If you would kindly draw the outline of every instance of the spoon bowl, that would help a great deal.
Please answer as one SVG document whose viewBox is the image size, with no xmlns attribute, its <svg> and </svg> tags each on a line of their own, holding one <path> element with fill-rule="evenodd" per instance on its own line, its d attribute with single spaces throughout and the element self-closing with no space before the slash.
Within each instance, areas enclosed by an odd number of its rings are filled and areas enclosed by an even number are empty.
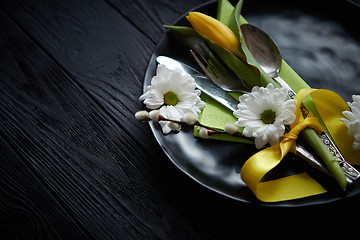
<svg viewBox="0 0 360 240">
<path fill-rule="evenodd" d="M 282 64 L 282 57 L 280 53 L 279 49 L 275 42 L 272 40 L 270 36 L 261 29 L 253 25 L 249 24 L 244 24 L 240 26 L 246 45 L 253 56 L 258 63 L 265 72 L 273 78 L 277 77 Z"/>
<path fill-rule="evenodd" d="M 251 24 L 242 24 L 240 28 L 245 41 L 246 46 L 254 58 L 265 73 L 275 80 L 283 87 L 287 89 L 289 98 L 294 98 L 296 94 L 287 83 L 279 76 L 279 72 L 282 64 L 282 57 L 278 47 L 271 37 L 261 29 Z"/>
</svg>

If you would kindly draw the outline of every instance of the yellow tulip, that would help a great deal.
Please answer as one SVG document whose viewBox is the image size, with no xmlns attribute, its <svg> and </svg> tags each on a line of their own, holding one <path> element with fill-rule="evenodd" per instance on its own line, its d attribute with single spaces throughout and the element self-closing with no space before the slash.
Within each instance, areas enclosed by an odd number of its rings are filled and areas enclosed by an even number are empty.
<svg viewBox="0 0 360 240">
<path fill-rule="evenodd" d="M 228 27 L 216 19 L 204 14 L 197 12 L 190 12 L 188 16 L 186 16 L 187 19 L 191 24 L 196 31 L 201 35 L 208 38 L 213 42 L 226 49 L 234 53 L 238 53 L 239 43 L 237 38 L 233 31 Z"/>
</svg>

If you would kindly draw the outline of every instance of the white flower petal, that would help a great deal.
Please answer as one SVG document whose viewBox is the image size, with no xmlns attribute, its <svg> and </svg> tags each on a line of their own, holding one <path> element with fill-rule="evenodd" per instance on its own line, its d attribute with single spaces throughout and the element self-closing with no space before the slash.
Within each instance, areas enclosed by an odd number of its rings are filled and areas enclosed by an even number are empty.
<svg viewBox="0 0 360 240">
<path fill-rule="evenodd" d="M 291 113 L 292 114 L 289 114 L 288 118 L 284 120 L 283 121 L 283 122 L 285 125 L 289 125 L 293 123 L 296 119 L 296 118 L 295 114 Z"/>
<path fill-rule="evenodd" d="M 344 111 L 342 112 L 345 117 L 346 117 L 351 121 L 356 121 L 357 118 L 356 117 L 352 112 L 348 111 Z"/>
<path fill-rule="evenodd" d="M 266 87 L 266 89 L 271 90 L 269 91 L 274 91 L 275 90 L 275 86 L 274 88 L 273 84 L 269 83 Z"/>
<path fill-rule="evenodd" d="M 251 93 L 242 95 L 239 99 L 238 109 L 232 114 L 239 119 L 235 123 L 236 126 L 244 127 L 243 134 L 248 137 L 255 137 L 255 144 L 258 149 L 263 147 L 268 143 L 271 145 L 278 143 L 280 137 L 284 134 L 285 130 L 284 124 L 290 124 L 295 121 L 295 117 L 294 113 L 297 102 L 296 100 L 286 100 L 287 94 L 287 90 L 283 88 L 281 89 L 275 88 L 272 84 L 268 84 L 265 88 L 254 86 Z M 265 110 L 272 110 L 275 114 L 275 119 L 273 124 L 265 124 L 261 119 Z"/>
<path fill-rule="evenodd" d="M 348 104 L 351 109 L 351 113 L 350 111 L 342 111 L 343 115 L 347 118 L 341 118 L 340 120 L 344 122 L 344 123 L 348 128 L 348 132 L 347 130 L 348 135 L 353 136 L 354 136 L 353 149 L 358 150 L 360 150 L 360 95 L 353 95 L 352 97 L 354 102 Z"/>
<path fill-rule="evenodd" d="M 359 119 L 360 117 L 360 103 L 353 103 L 351 106 L 351 108 L 352 112 L 357 119 Z"/>
<path fill-rule="evenodd" d="M 162 129 L 163 134 L 169 134 L 171 132 L 171 128 L 168 126 L 168 122 L 164 121 L 160 121 L 159 123 Z"/>
<path fill-rule="evenodd" d="M 255 120 L 253 121 L 248 121 L 246 125 L 248 127 L 255 128 L 259 128 L 264 125 L 262 121 L 260 120 Z"/>
<path fill-rule="evenodd" d="M 352 122 L 350 122 L 348 132 L 349 135 L 353 135 L 354 136 L 358 134 L 360 134 L 360 130 L 359 132 L 360 126 L 360 119 L 358 119 Z"/>
<path fill-rule="evenodd" d="M 172 70 L 167 69 L 165 65 L 160 64 L 157 68 L 155 76 L 151 79 L 151 85 L 147 87 L 147 91 L 139 97 L 139 100 L 144 102 L 147 108 L 152 109 L 160 109 L 161 115 L 168 119 L 177 120 L 182 119 L 183 114 L 190 111 L 196 115 L 202 111 L 200 109 L 206 105 L 200 98 L 201 91 L 195 89 L 196 85 L 195 80 L 188 74 L 182 74 L 181 70 L 178 69 Z M 164 102 L 164 95 L 169 92 L 173 92 L 177 98 L 177 103 L 175 99 L 174 105 L 166 105 Z M 165 134 L 170 132 L 171 128 L 178 129 L 178 127 L 174 124 L 170 124 L 170 128 L 168 123 L 164 121 L 160 121 L 161 128 Z"/>
<path fill-rule="evenodd" d="M 266 137 L 265 135 L 265 137 L 261 137 L 255 138 L 255 145 L 257 149 L 261 149 L 262 148 L 267 144 L 268 140 Z"/>
<path fill-rule="evenodd" d="M 255 138 L 262 137 L 267 135 L 267 132 L 269 132 L 269 127 L 272 125 L 270 124 L 271 125 L 267 124 L 263 124 L 263 125 L 259 127 L 253 131 L 253 135 Z"/>
<path fill-rule="evenodd" d="M 206 103 L 199 98 L 196 103 L 196 107 L 200 109 L 204 107 L 205 107 Z"/>
<path fill-rule="evenodd" d="M 360 149 L 360 142 L 356 141 L 354 141 L 353 145 L 353 149 L 359 151 Z"/>
<path fill-rule="evenodd" d="M 343 121 L 345 125 L 349 128 L 350 127 L 350 123 L 351 123 L 348 119 L 342 118 L 341 117 L 340 121 Z"/>
</svg>

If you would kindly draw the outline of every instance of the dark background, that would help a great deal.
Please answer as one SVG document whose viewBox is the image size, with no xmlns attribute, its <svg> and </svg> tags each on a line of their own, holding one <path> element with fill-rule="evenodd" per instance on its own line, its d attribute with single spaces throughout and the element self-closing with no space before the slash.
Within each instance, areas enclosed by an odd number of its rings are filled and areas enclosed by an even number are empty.
<svg viewBox="0 0 360 240">
<path fill-rule="evenodd" d="M 187 11 L 207 1 L 163 0 L 56 0 L 52 1 L 38 0 L 4 0 L 0 5 L 0 237 L 12 239 L 228 239 L 255 236 L 262 234 L 280 236 L 287 232 L 296 236 L 305 235 L 314 231 L 343 233 L 355 220 L 359 196 L 329 204 L 298 208 L 277 208 L 246 204 L 226 198 L 203 187 L 178 170 L 161 150 L 147 125 L 136 121 L 133 114 L 144 107 L 137 99 L 142 93 L 143 77 L 151 54 L 165 31 L 163 24 L 170 24 Z M 246 0 L 243 13 L 246 18 L 266 30 L 275 39 L 288 63 L 314 88 L 328 88 L 337 92 L 347 101 L 351 100 L 351 94 L 360 93 L 360 39 L 358 29 L 353 24 L 359 23 L 360 9 L 346 1 L 297 1 L 281 2 Z"/>
</svg>

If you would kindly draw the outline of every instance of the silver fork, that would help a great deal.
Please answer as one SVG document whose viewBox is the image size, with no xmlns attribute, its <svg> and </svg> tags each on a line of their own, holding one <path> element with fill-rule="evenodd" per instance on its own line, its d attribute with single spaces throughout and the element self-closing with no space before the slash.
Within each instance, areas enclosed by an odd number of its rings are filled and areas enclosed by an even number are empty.
<svg viewBox="0 0 360 240">
<path fill-rule="evenodd" d="M 240 78 L 230 70 L 227 66 L 220 62 L 220 61 L 209 49 L 205 49 L 205 47 L 201 45 L 197 46 L 199 47 L 195 47 L 195 53 L 193 50 L 189 50 L 200 67 L 204 72 L 213 82 L 224 90 L 229 92 L 233 92 L 248 93 L 247 89 L 243 84 Z M 205 62 L 206 66 L 202 63 Z"/>
<path fill-rule="evenodd" d="M 227 91 L 233 91 L 245 93 L 249 93 L 244 90 L 244 86 L 238 76 L 237 76 L 229 69 L 222 71 L 217 70 L 220 69 L 224 69 L 228 68 L 223 65 L 219 67 L 220 64 L 224 64 L 209 50 L 205 50 L 204 46 L 199 45 L 199 46 L 194 48 L 195 51 L 190 50 L 194 58 L 207 77 L 224 90 Z M 328 146 L 331 143 L 326 143 L 326 141 L 323 141 L 328 148 L 338 161 L 346 177 L 348 186 L 352 184 L 360 177 L 360 173 L 343 159 L 339 159 L 339 153 L 336 152 Z M 302 145 L 297 142 L 296 150 L 298 155 L 307 162 L 315 167 L 319 170 L 327 175 L 332 176 L 332 175 L 324 164 L 321 162 Z M 211 62 L 207 59 L 216 59 Z M 213 62 L 216 62 L 216 67 Z M 238 86 L 233 88 L 232 86 Z M 320 138 L 323 136 L 321 134 Z"/>
</svg>

